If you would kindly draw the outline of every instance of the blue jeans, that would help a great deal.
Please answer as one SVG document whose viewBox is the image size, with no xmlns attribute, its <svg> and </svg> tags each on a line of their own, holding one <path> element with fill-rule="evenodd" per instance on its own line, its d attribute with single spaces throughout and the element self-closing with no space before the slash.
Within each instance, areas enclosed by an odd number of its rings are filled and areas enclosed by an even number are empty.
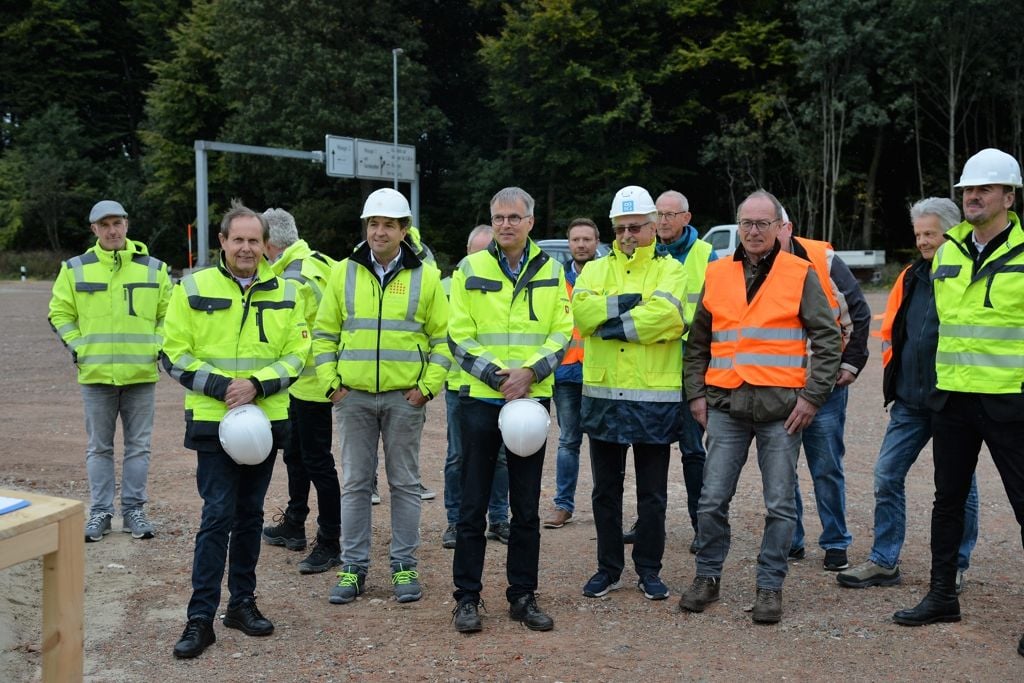
<svg viewBox="0 0 1024 683">
<path fill-rule="evenodd" d="M 114 456 L 114 441 L 118 416 L 121 420 L 124 445 L 121 485 L 121 513 L 140 508 L 147 502 L 147 485 L 155 407 L 155 383 L 144 383 L 122 386 L 103 384 L 80 384 L 84 408 L 87 437 L 86 466 L 90 489 L 90 515 L 101 513 L 113 514 L 116 483 Z"/>
<path fill-rule="evenodd" d="M 761 474 L 766 517 L 758 561 L 756 587 L 780 590 L 789 567 L 787 558 L 796 518 L 795 503 L 793 495 L 800 444 L 800 434 L 787 435 L 783 421 L 759 422 L 731 417 L 727 412 L 708 407 L 708 451 L 704 472 L 704 481 L 698 509 L 696 572 L 698 576 L 719 577 L 731 544 L 731 529 L 729 521 L 729 505 L 735 494 L 739 476 L 747 460 L 750 444 L 756 438 L 758 464 Z"/>
<path fill-rule="evenodd" d="M 844 434 L 848 393 L 848 387 L 835 387 L 827 400 L 819 409 L 812 422 L 802 433 L 803 449 L 812 480 L 822 532 L 819 538 L 819 546 L 823 549 L 845 549 L 852 543 L 852 536 L 848 531 L 845 516 L 845 479 L 843 460 L 845 453 Z M 803 547 L 805 542 L 802 501 L 798 481 L 794 484 L 797 520 L 792 542 L 793 549 Z"/>
<path fill-rule="evenodd" d="M 553 501 L 555 506 L 571 513 L 575 510 L 574 501 L 579 471 L 579 458 L 583 435 L 581 425 L 582 384 L 569 382 L 555 383 L 553 397 L 556 409 L 556 416 L 559 428 L 559 441 L 556 464 L 556 492 Z"/>
<path fill-rule="evenodd" d="M 202 617 L 213 621 L 220 602 L 222 582 L 226 560 L 228 569 L 229 608 L 234 608 L 254 596 L 256 585 L 256 568 L 260 552 L 264 499 L 272 476 L 276 454 L 274 450 L 262 464 L 252 466 L 236 464 L 215 441 L 208 440 L 198 447 L 196 479 L 198 491 L 203 500 L 201 523 L 196 537 L 192 573 L 193 593 L 187 609 L 187 618 Z"/>
<path fill-rule="evenodd" d="M 932 411 L 925 409 L 914 409 L 897 399 L 890 408 L 890 419 L 874 470 L 875 509 L 874 514 L 874 541 L 870 556 L 870 561 L 887 568 L 894 568 L 898 563 L 906 529 L 906 511 L 905 480 L 909 470 L 932 435 Z M 976 477 L 972 477 L 972 483 L 965 507 L 963 536 L 959 547 L 958 568 L 965 571 L 969 568 L 970 556 L 977 541 L 979 501 Z"/>
<path fill-rule="evenodd" d="M 448 445 L 444 471 L 444 500 L 448 525 L 453 526 L 457 524 L 459 519 L 459 510 L 462 496 L 461 473 L 463 455 L 461 429 L 459 423 L 459 391 L 446 389 L 445 396 L 447 415 L 447 429 Z M 506 452 L 503 447 L 499 453 L 491 489 L 488 516 L 490 524 L 507 523 L 509 518 L 509 481 Z"/>
<path fill-rule="evenodd" d="M 704 430 L 691 414 L 684 387 L 680 408 L 682 415 L 682 436 L 678 443 L 681 453 L 681 461 L 683 468 L 684 482 L 687 494 L 687 506 L 692 528 L 697 531 L 697 511 L 703 483 L 703 475 L 706 458 L 706 451 L 703 444 Z"/>
</svg>

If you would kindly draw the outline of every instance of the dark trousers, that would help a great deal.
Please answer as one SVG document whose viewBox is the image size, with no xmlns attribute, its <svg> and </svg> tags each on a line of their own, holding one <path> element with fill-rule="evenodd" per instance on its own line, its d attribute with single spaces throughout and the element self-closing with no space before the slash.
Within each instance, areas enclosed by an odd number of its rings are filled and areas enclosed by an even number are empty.
<svg viewBox="0 0 1024 683">
<path fill-rule="evenodd" d="M 667 484 L 670 456 L 670 444 L 633 444 L 638 514 L 636 537 L 632 551 L 634 566 L 639 576 L 660 573 L 665 542 L 665 520 L 667 501 Z M 592 438 L 590 450 L 593 481 L 592 506 L 598 540 L 597 551 L 598 567 L 614 579 L 620 577 L 624 567 L 624 549 L 622 535 L 622 505 L 626 458 L 629 445 L 612 443 Z"/>
<path fill-rule="evenodd" d="M 285 516 L 300 524 L 305 521 L 310 511 L 308 501 L 311 483 L 317 492 L 319 536 L 329 542 L 337 543 L 341 533 L 340 512 L 340 484 L 331 448 L 333 435 L 332 406 L 331 402 L 313 402 L 290 397 L 289 418 L 291 425 L 291 435 L 283 449 L 283 459 L 287 470 L 289 499 Z"/>
<path fill-rule="evenodd" d="M 233 608 L 254 597 L 256 582 L 255 572 L 260 553 L 264 498 L 270 482 L 276 457 L 276 450 L 261 464 L 253 466 L 236 464 L 215 442 L 204 441 L 197 451 L 197 488 L 204 502 L 200 527 L 196 537 L 192 574 L 193 593 L 186 612 L 189 619 L 198 616 L 213 620 L 220 602 L 222 582 L 226 560 L 228 569 L 229 608 Z"/>
<path fill-rule="evenodd" d="M 454 598 L 458 601 L 479 601 L 486 544 L 486 517 L 498 453 L 503 444 L 498 425 L 498 415 L 502 406 L 460 395 L 459 405 L 463 452 L 461 479 L 462 493 L 453 565 Z M 520 457 L 509 452 L 507 458 L 511 528 L 506 560 L 507 598 L 511 603 L 523 595 L 534 593 L 537 589 L 540 539 L 539 501 L 546 443 L 537 453 L 527 457 Z M 550 401 L 546 399 L 540 402 L 546 410 L 550 410 Z"/>
<path fill-rule="evenodd" d="M 964 510 L 982 443 L 987 445 L 1002 481 L 1017 521 L 1022 527 L 1022 544 L 1024 544 L 1024 415 L 1017 421 L 995 421 L 985 408 L 983 398 L 978 394 L 951 393 L 944 407 L 932 415 L 935 493 L 931 522 L 931 546 L 932 556 L 931 589 L 953 595 L 959 548 L 962 540 L 964 524 Z"/>
<path fill-rule="evenodd" d="M 706 450 L 703 444 L 704 430 L 691 414 L 684 388 L 680 408 L 682 415 L 682 434 L 678 444 L 681 451 L 681 461 L 683 468 L 684 482 L 687 494 L 687 508 L 693 530 L 697 531 L 697 510 L 703 483 L 703 476 L 706 457 Z"/>
</svg>

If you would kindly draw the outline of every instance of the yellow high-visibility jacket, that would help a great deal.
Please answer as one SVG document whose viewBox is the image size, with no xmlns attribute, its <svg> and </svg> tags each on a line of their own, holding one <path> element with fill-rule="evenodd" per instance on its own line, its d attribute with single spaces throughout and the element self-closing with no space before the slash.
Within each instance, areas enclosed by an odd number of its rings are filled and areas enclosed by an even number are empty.
<svg viewBox="0 0 1024 683">
<path fill-rule="evenodd" d="M 549 398 L 552 393 L 554 371 L 560 364 L 571 336 L 573 327 L 563 270 L 558 261 L 551 258 L 530 240 L 517 282 L 512 282 L 499 265 L 499 247 L 493 241 L 487 249 L 465 257 L 453 274 L 451 289 L 451 318 L 449 326 L 449 345 L 456 363 L 463 369 L 461 390 L 476 398 L 503 399 L 499 387 L 505 376 L 495 374 L 502 369 L 530 368 L 536 376 L 528 395 L 533 398 Z"/>
<path fill-rule="evenodd" d="M 373 268 L 369 246 L 364 244 L 350 257 L 334 265 L 319 308 L 314 328 L 313 352 L 321 394 L 328 398 L 340 387 L 375 393 L 416 388 L 426 397 L 432 398 L 439 393 L 451 363 L 446 347 L 448 303 L 440 284 L 440 274 L 437 268 L 421 261 L 404 241 L 401 245 L 401 259 L 395 269 L 389 272 L 382 285 Z"/>
<path fill-rule="evenodd" d="M 266 262 L 261 260 L 255 281 L 244 291 L 224 266 L 223 255 L 217 266 L 185 276 L 173 292 L 165 321 L 162 362 L 169 375 L 186 388 L 185 409 L 187 422 L 219 422 L 227 410 L 224 397 L 230 382 L 237 378 L 248 378 L 257 389 L 255 404 L 261 407 L 271 421 L 287 419 L 289 402 L 287 388 L 299 377 L 310 346 L 310 336 L 297 284 L 275 276 Z"/>
<path fill-rule="evenodd" d="M 83 384 L 126 385 L 157 382 L 158 376 L 157 362 L 163 323 L 172 287 L 167 265 L 148 255 L 146 245 L 127 239 L 125 249 L 115 252 L 102 249 L 98 243 L 84 253 L 64 262 L 53 286 L 49 310 L 49 322 L 70 352 L 78 369 L 78 381 Z"/>
<path fill-rule="evenodd" d="M 679 438 L 681 427 L 680 403 L 682 399 L 682 343 L 687 295 L 686 269 L 670 255 L 657 252 L 654 244 L 637 248 L 631 256 L 623 253 L 615 242 L 611 253 L 588 264 L 577 279 L 573 294 L 572 307 L 576 325 L 584 339 L 582 429 L 594 438 L 615 443 L 671 443 Z"/>
<path fill-rule="evenodd" d="M 936 360 L 937 388 L 942 390 L 984 394 L 1021 394 L 1024 389 L 1024 234 L 1019 217 L 1013 212 L 1008 212 L 1011 223 L 1006 241 L 995 248 L 983 251 L 983 259 L 976 273 L 966 242 L 971 239 L 972 226 L 964 221 L 946 232 L 946 241 L 937 251 L 932 264 L 932 278 L 939 321 L 939 338 Z"/>
<path fill-rule="evenodd" d="M 280 277 L 299 284 L 299 296 L 302 301 L 309 330 L 313 329 L 319 305 L 322 299 L 332 268 L 336 262 L 329 257 L 311 249 L 305 240 L 300 239 L 287 247 L 278 259 L 271 264 L 272 271 Z M 311 347 L 300 377 L 288 390 L 291 395 L 302 400 L 314 402 L 325 402 L 329 400 L 320 389 Z"/>
</svg>

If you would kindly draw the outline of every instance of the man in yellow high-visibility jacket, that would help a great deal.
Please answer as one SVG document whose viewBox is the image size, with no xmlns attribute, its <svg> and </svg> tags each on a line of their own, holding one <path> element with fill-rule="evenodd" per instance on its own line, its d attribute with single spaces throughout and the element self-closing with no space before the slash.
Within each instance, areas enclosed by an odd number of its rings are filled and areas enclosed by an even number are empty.
<svg viewBox="0 0 1024 683">
<path fill-rule="evenodd" d="M 274 519 L 276 524 L 264 527 L 262 537 L 267 543 L 298 551 L 306 547 L 304 523 L 309 512 L 308 498 L 311 485 L 316 488 L 318 509 L 316 542 L 309 555 L 297 564 L 299 572 L 305 574 L 325 572 L 340 563 L 340 485 L 331 448 L 333 433 L 331 402 L 320 390 L 311 351 L 300 378 L 290 387 L 289 420 L 291 424 L 290 437 L 281 451 L 287 472 L 289 500 L 286 509 Z M 304 239 L 300 239 L 294 217 L 284 209 L 274 208 L 263 212 L 270 228 L 265 253 L 275 274 L 298 285 L 300 296 L 303 300 L 307 323 L 312 329 L 323 293 L 335 261 L 322 253 L 312 250 Z"/>
<path fill-rule="evenodd" d="M 335 405 L 342 460 L 342 521 L 341 570 L 328 600 L 334 604 L 348 604 L 363 592 L 370 563 L 372 492 L 379 443 L 383 440 L 385 467 L 391 495 L 391 583 L 398 602 L 413 602 L 422 596 L 416 555 L 420 541 L 420 441 L 428 401 L 439 393 L 451 363 L 447 349 L 448 307 L 437 268 L 418 258 L 405 239 L 412 218 L 407 199 L 394 189 L 383 188 L 368 195 L 362 214 L 367 240 L 348 258 L 337 264 L 332 270 L 315 322 L 313 350 L 321 390 Z"/>
<path fill-rule="evenodd" d="M 1024 230 L 1017 214 L 1012 211 L 1016 189 L 1022 186 L 1020 164 L 1012 156 L 990 147 L 968 159 L 957 187 L 963 188 L 964 221 L 949 230 L 931 265 L 940 335 L 936 355 L 936 390 L 928 402 L 934 412 L 933 429 L 934 476 L 936 488 L 931 521 L 931 579 L 929 592 L 916 607 L 895 612 L 894 621 L 909 626 L 961 620 L 955 585 L 958 551 L 964 528 L 964 508 L 982 443 L 986 445 L 999 472 L 1024 539 Z M 1018 643 L 1018 652 L 1024 656 L 1024 638 Z"/>
<path fill-rule="evenodd" d="M 504 402 L 529 397 L 549 408 L 555 370 L 560 363 L 573 329 L 562 267 L 528 238 L 534 224 L 534 199 L 519 187 L 501 189 L 490 202 L 494 241 L 487 249 L 465 257 L 452 277 L 449 346 L 456 361 L 464 371 L 459 410 L 463 444 L 462 495 L 453 568 L 456 606 L 452 618 L 458 632 L 477 632 L 483 627 L 478 613 L 486 540 L 486 514 L 496 461 L 504 440 L 497 421 Z M 537 588 L 540 540 L 539 500 L 544 456 L 543 446 L 530 456 L 508 456 L 509 494 L 512 516 L 507 555 L 508 598 L 511 617 L 536 631 L 553 629 L 554 621 L 537 606 L 535 592 Z"/>
<path fill-rule="evenodd" d="M 177 658 L 195 658 L 216 640 L 213 625 L 221 597 L 221 585 L 227 560 L 230 597 L 222 624 L 253 636 L 269 636 L 275 627 L 255 606 L 256 568 L 259 556 L 264 497 L 269 485 L 277 452 L 288 435 L 288 387 L 299 377 L 310 348 L 310 335 L 297 285 L 276 277 L 263 257 L 268 228 L 264 217 L 235 201 L 222 220 L 219 236 L 222 252 L 218 265 L 185 276 L 173 292 L 166 319 L 162 362 L 169 375 L 185 387 L 185 447 L 197 451 L 196 485 L 203 500 L 202 518 L 196 538 L 192 575 L 193 592 L 187 610 L 188 623 L 173 651 Z M 273 439 L 268 456 L 257 464 L 241 464 L 228 454 L 219 438 L 219 424 L 229 410 L 251 403 L 259 407 L 270 421 Z"/>
<path fill-rule="evenodd" d="M 64 262 L 54 285 L 48 313 L 50 324 L 70 351 L 77 370 L 84 406 L 88 439 L 86 465 L 90 489 L 90 509 L 85 528 L 85 542 L 99 542 L 111 529 L 115 488 L 114 440 L 117 420 L 121 419 L 125 447 L 121 484 L 122 530 L 137 539 L 153 538 L 154 527 L 145 514 L 151 439 L 155 410 L 155 385 L 158 379 L 157 362 L 164 316 L 172 287 L 167 265 L 148 255 L 146 245 L 126 238 L 129 225 L 126 209 L 114 200 L 98 201 L 89 214 L 90 228 L 97 238 L 96 244 L 83 254 Z"/>
</svg>

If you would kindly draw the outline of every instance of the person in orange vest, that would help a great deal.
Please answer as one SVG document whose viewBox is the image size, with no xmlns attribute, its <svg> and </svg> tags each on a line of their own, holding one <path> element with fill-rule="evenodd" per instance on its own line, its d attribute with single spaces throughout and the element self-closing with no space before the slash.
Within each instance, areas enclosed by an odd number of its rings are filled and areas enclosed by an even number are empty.
<svg viewBox="0 0 1024 683">
<path fill-rule="evenodd" d="M 855 277 L 843 261 L 837 256 L 828 242 L 793 236 L 793 225 L 783 208 L 779 239 L 783 249 L 810 262 L 818 275 L 843 336 L 843 351 L 835 385 L 825 404 L 821 406 L 812 423 L 802 434 L 802 443 L 808 467 L 811 474 L 819 518 L 822 526 L 819 545 L 825 552 L 822 565 L 826 571 L 840 571 L 849 567 L 847 549 L 853 540 L 846 523 L 845 476 L 843 465 L 845 450 L 844 437 L 848 388 L 866 364 L 868 357 L 867 341 L 870 335 L 871 311 Z M 803 511 L 798 479 L 795 492 L 796 498 L 797 522 L 789 553 L 789 560 L 799 560 L 805 557 Z"/>
<path fill-rule="evenodd" d="M 730 546 L 729 507 L 752 440 L 756 439 L 766 513 L 764 531 L 757 562 L 756 595 L 752 616 L 754 623 L 777 623 L 782 617 L 782 586 L 788 570 L 787 556 L 796 520 L 794 486 L 801 434 L 827 399 L 839 370 L 842 339 L 817 273 L 808 262 L 784 251 L 778 238 L 782 221 L 782 206 L 771 193 L 758 189 L 740 204 L 737 217 L 741 244 L 732 257 L 709 263 L 684 354 L 684 382 L 691 412 L 707 433 L 707 453 L 702 491 L 698 507 L 698 536 L 695 579 L 679 601 L 683 611 L 700 612 L 719 598 L 722 568 Z"/>
<path fill-rule="evenodd" d="M 559 443 L 556 462 L 556 491 L 551 508 L 542 523 L 545 528 L 560 528 L 571 521 L 575 510 L 574 501 L 579 471 L 579 457 L 583 434 L 581 424 L 581 412 L 583 377 L 583 343 L 578 330 L 574 327 L 571 341 L 561 365 L 555 371 L 554 399 L 559 430 Z M 567 237 L 572 258 L 564 267 L 567 289 L 570 299 L 577 277 L 585 265 L 596 257 L 600 236 L 599 231 L 594 221 L 588 218 L 576 218 L 571 221 L 567 230 Z"/>
<path fill-rule="evenodd" d="M 875 498 L 873 544 L 867 561 L 837 575 L 839 585 L 854 588 L 898 585 L 901 581 L 899 561 L 906 530 L 905 480 L 909 470 L 932 435 L 931 413 L 927 401 L 936 381 L 935 363 L 939 326 L 930 274 L 932 260 L 947 230 L 961 221 L 960 209 L 949 198 L 929 197 L 914 204 L 910 210 L 916 244 L 921 256 L 900 273 L 891 291 L 881 326 L 884 406 L 891 404 L 889 421 L 874 470 L 874 492 Z M 973 479 L 965 508 L 965 528 L 959 548 L 956 593 L 962 592 L 964 572 L 969 566 L 970 556 L 977 540 L 979 503 L 976 479 Z"/>
</svg>

